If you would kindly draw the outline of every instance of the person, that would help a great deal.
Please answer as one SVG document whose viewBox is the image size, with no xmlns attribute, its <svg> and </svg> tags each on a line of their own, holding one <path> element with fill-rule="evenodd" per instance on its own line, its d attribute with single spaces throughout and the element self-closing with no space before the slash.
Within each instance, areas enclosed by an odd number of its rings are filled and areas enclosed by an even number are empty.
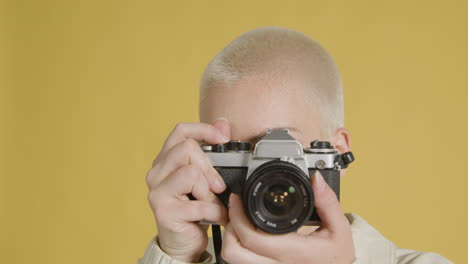
<svg viewBox="0 0 468 264">
<path fill-rule="evenodd" d="M 452 263 L 438 254 L 398 248 L 359 216 L 355 214 L 344 214 L 334 193 L 318 172 L 311 177 L 316 209 L 322 220 L 321 227 L 302 226 L 295 232 L 279 235 L 262 232 L 251 224 L 245 214 L 239 197 L 233 193 L 230 198 L 230 208 L 226 209 L 215 194 L 221 193 L 227 187 L 200 147 L 200 143 L 218 144 L 234 140 L 248 141 L 254 145 L 265 133 L 267 129 L 287 128 L 292 136 L 305 146 L 315 139 L 330 141 L 339 153 L 349 152 L 351 145 L 350 133 L 344 126 L 344 108 L 341 78 L 333 59 L 322 46 L 302 33 L 281 27 L 262 27 L 243 34 L 226 46 L 207 66 L 201 80 L 199 110 L 201 123 L 179 123 L 168 137 L 146 177 L 149 190 L 148 199 L 156 220 L 158 235 L 152 239 L 139 263 L 143 264 L 158 263 L 213 263 L 214 259 L 207 232 L 207 225 L 200 224 L 196 221 L 207 220 L 225 226 L 221 256 L 229 263 L 254 263 L 258 264 L 283 263 L 400 263 Z M 190 200 L 187 195 L 191 193 L 197 200 Z M 342 177 L 347 170 L 341 170 Z"/>
</svg>

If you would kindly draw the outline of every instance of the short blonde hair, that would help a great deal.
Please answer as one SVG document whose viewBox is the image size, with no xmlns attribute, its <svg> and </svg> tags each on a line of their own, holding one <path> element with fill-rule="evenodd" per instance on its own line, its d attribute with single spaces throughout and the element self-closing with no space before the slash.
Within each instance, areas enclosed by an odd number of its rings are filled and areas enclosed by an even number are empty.
<svg viewBox="0 0 468 264">
<path fill-rule="evenodd" d="M 316 105 L 320 115 L 322 137 L 330 138 L 337 129 L 344 126 L 344 106 L 341 79 L 338 69 L 331 56 L 320 44 L 301 33 L 290 29 L 272 26 L 255 29 L 243 34 L 234 40 L 215 56 L 207 66 L 202 76 L 200 84 L 200 104 L 202 104 L 209 90 L 218 87 L 230 88 L 234 86 L 245 78 L 259 76 L 268 76 L 268 81 L 282 81 L 296 73 L 303 73 L 311 85 L 305 89 L 305 98 L 312 105 Z"/>
</svg>

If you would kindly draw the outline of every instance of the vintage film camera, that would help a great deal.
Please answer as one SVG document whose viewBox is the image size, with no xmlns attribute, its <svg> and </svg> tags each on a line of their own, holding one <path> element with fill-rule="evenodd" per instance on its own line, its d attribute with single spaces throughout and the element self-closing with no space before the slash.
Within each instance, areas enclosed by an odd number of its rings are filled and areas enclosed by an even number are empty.
<svg viewBox="0 0 468 264">
<path fill-rule="evenodd" d="M 312 141 L 310 148 L 304 149 L 302 145 L 290 135 L 288 129 L 268 129 L 265 136 L 257 143 L 251 152 L 249 142 L 232 141 L 225 144 L 213 145 L 201 145 L 202 149 L 208 156 L 212 164 L 226 183 L 227 189 L 217 197 L 228 207 L 229 196 L 232 192 L 240 195 L 247 215 L 252 223 L 263 231 L 274 234 L 288 233 L 297 229 L 303 225 L 315 225 L 320 223 L 319 217 L 314 209 L 314 198 L 310 179 L 318 169 L 339 199 L 340 185 L 340 170 L 346 168 L 354 159 L 352 152 L 340 154 L 327 141 Z"/>
</svg>

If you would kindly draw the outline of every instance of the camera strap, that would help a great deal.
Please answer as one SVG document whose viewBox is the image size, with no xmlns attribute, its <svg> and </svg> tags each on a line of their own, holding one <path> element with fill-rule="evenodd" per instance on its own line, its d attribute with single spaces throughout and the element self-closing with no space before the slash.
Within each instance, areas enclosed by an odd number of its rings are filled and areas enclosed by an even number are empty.
<svg viewBox="0 0 468 264">
<path fill-rule="evenodd" d="M 212 226 L 213 242 L 214 250 L 216 261 L 217 264 L 229 264 L 223 260 L 221 256 L 222 240 L 222 239 L 220 227 L 221 226 L 213 224 Z"/>
</svg>

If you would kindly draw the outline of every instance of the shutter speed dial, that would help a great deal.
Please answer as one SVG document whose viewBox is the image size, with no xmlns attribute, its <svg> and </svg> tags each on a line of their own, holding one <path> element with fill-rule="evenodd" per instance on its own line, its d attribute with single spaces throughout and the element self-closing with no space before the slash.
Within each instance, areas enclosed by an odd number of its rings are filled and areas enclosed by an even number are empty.
<svg viewBox="0 0 468 264">
<path fill-rule="evenodd" d="M 327 141 L 323 141 L 315 140 L 310 143 L 310 147 L 313 149 L 327 149 L 332 148 L 332 147 L 331 143 Z"/>
<path fill-rule="evenodd" d="M 249 142 L 237 141 L 231 141 L 227 143 L 228 150 L 233 151 L 249 151 L 251 146 Z"/>
<path fill-rule="evenodd" d="M 230 142 L 223 144 L 218 144 L 212 145 L 212 152 L 217 152 L 221 153 L 229 151 L 249 151 L 251 146 L 249 142 L 239 141 L 230 141 Z"/>
</svg>

